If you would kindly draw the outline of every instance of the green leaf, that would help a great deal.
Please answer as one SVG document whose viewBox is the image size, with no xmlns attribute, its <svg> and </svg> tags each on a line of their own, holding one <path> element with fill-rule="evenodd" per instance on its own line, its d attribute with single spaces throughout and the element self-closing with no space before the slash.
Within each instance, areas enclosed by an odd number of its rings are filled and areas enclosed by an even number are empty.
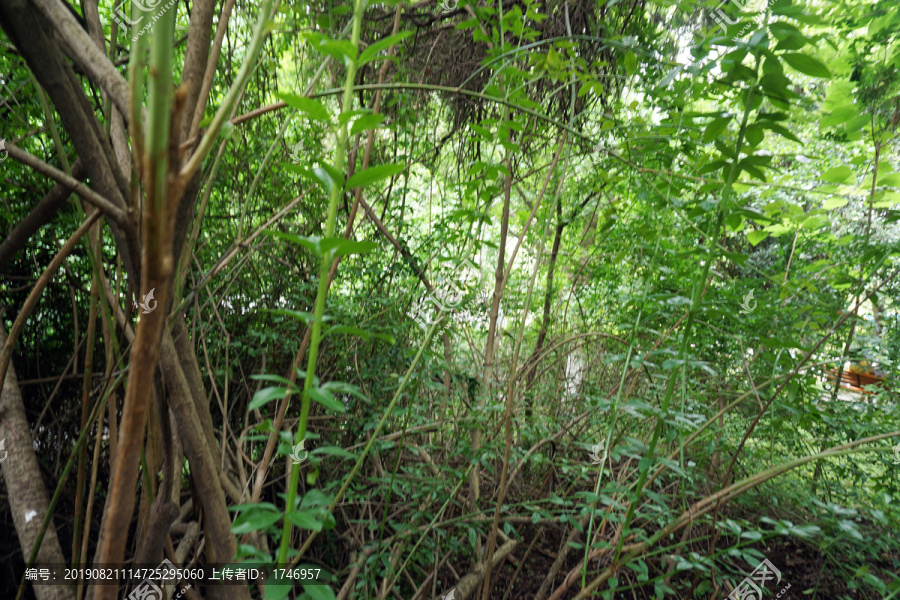
<svg viewBox="0 0 900 600">
<path fill-rule="evenodd" d="M 307 311 L 299 311 L 291 309 L 264 309 L 268 312 L 292 317 L 301 321 L 307 326 L 316 321 L 314 314 Z"/>
<path fill-rule="evenodd" d="M 281 576 L 281 572 L 273 571 L 268 578 L 265 590 L 265 600 L 281 600 L 287 596 L 293 588 L 293 581 L 289 578 Z"/>
<path fill-rule="evenodd" d="M 358 386 L 346 382 L 336 381 L 329 381 L 320 386 L 329 391 L 344 394 L 348 394 L 353 395 L 365 402 L 368 402 L 369 400 Z"/>
<path fill-rule="evenodd" d="M 342 414 L 346 409 L 342 402 L 336 399 L 328 390 L 321 387 L 314 387 L 309 390 L 309 397 L 326 407 Z"/>
<path fill-rule="evenodd" d="M 303 35 L 313 48 L 320 52 L 332 57 L 346 65 L 352 60 L 356 60 L 357 52 L 353 44 L 346 40 L 334 40 L 320 33 L 314 32 L 310 32 Z"/>
<path fill-rule="evenodd" d="M 647 564 L 642 559 L 638 558 L 637 559 L 627 564 L 627 567 L 632 570 L 637 574 L 637 581 L 641 582 L 649 580 L 649 573 Z"/>
<path fill-rule="evenodd" d="M 625 54 L 624 63 L 627 75 L 633 75 L 637 69 L 637 57 L 633 52 L 629 51 Z"/>
<path fill-rule="evenodd" d="M 788 139 L 798 143 L 802 143 L 802 141 L 786 128 L 776 123 L 766 121 L 758 122 L 758 124 L 762 127 L 770 130 Z"/>
<path fill-rule="evenodd" d="M 231 506 L 227 510 L 231 512 L 243 512 L 253 510 L 261 509 L 275 511 L 280 511 L 274 504 L 267 502 L 260 502 L 258 503 L 249 503 Z"/>
<path fill-rule="evenodd" d="M 775 38 L 779 40 L 776 50 L 796 50 L 811 42 L 796 27 L 785 22 L 781 21 L 770 24 L 769 27 Z"/>
<path fill-rule="evenodd" d="M 713 142 L 726 128 L 728 124 L 733 118 L 730 116 L 724 116 L 715 119 L 707 126 L 702 137 L 702 141 L 707 144 Z"/>
<path fill-rule="evenodd" d="M 252 562 L 267 563 L 271 562 L 271 556 L 255 547 L 250 544 L 239 544 L 235 559 L 235 560 L 240 561 L 241 559 L 249 557 L 254 559 Z"/>
<path fill-rule="evenodd" d="M 790 529 L 790 534 L 799 537 L 804 538 L 808 538 L 817 535 L 821 533 L 821 529 L 817 526 L 813 525 L 805 525 L 801 526 L 794 527 Z"/>
<path fill-rule="evenodd" d="M 322 521 L 318 518 L 320 514 L 320 510 L 299 510 L 288 513 L 288 518 L 293 524 L 300 528 L 320 532 L 323 527 Z"/>
<path fill-rule="evenodd" d="M 845 532 L 858 541 L 864 541 L 863 535 L 862 537 L 855 522 L 848 520 L 842 520 L 838 522 L 838 524 L 840 529 Z"/>
<path fill-rule="evenodd" d="M 413 35 L 413 31 L 402 31 L 397 34 L 386 37 L 370 45 L 360 54 L 359 61 L 359 67 L 377 58 L 378 53 L 403 40 Z"/>
<path fill-rule="evenodd" d="M 288 388 L 280 387 L 268 387 L 260 390 L 254 394 L 253 398 L 249 405 L 248 410 L 253 410 L 265 405 L 272 400 L 279 398 L 283 398 L 290 390 Z"/>
<path fill-rule="evenodd" d="M 848 199 L 839 197 L 834 197 L 826 200 L 823 204 L 823 209 L 827 210 L 831 210 L 842 207 L 848 204 Z"/>
<path fill-rule="evenodd" d="M 854 183 L 854 178 L 852 170 L 849 167 L 841 165 L 843 166 L 834 167 L 822 174 L 821 179 L 824 181 L 831 183 L 848 183 L 846 184 Z"/>
<path fill-rule="evenodd" d="M 300 505 L 301 509 L 310 507 L 321 506 L 328 506 L 333 502 L 333 498 L 325 494 L 317 488 L 312 488 L 304 495 Z"/>
<path fill-rule="evenodd" d="M 760 80 L 760 85 L 765 92 L 767 96 L 775 105 L 788 110 L 790 106 L 781 106 L 792 98 L 796 98 L 798 96 L 790 90 L 791 81 L 781 73 L 766 73 Z"/>
<path fill-rule="evenodd" d="M 312 173 L 316 179 L 323 187 L 326 193 L 330 194 L 336 182 L 344 179 L 339 174 L 334 172 L 334 168 L 323 163 L 318 163 L 313 169 Z"/>
<path fill-rule="evenodd" d="M 304 584 L 303 586 L 304 592 L 310 596 L 314 600 L 335 600 L 335 595 L 331 587 L 327 585 L 308 585 Z"/>
<path fill-rule="evenodd" d="M 282 517 L 281 513 L 276 510 L 265 508 L 264 509 L 248 510 L 240 514 L 235 520 L 231 527 L 231 532 L 236 535 L 240 535 L 267 528 L 277 522 Z"/>
<path fill-rule="evenodd" d="M 877 185 L 881 186 L 885 186 L 900 187 L 900 173 L 887 173 L 889 174 L 879 175 L 877 181 Z"/>
<path fill-rule="evenodd" d="M 804 54 L 798 53 L 786 53 L 781 56 L 791 67 L 800 72 L 814 77 L 827 78 L 831 78 L 831 73 L 825 65 L 816 59 Z"/>
<path fill-rule="evenodd" d="M 406 165 L 402 163 L 392 163 L 394 164 L 379 165 L 368 168 L 361 172 L 354 174 L 347 183 L 347 190 L 370 185 L 382 179 L 394 176 L 405 170 Z"/>
<path fill-rule="evenodd" d="M 752 146 L 757 146 L 761 143 L 764 138 L 765 133 L 763 127 L 759 125 L 755 124 L 747 127 L 745 134 L 748 141 Z"/>
<path fill-rule="evenodd" d="M 307 248 L 317 255 L 322 255 L 322 249 L 320 245 L 320 240 L 319 236 L 302 236 L 279 231 L 267 230 L 265 233 L 270 236 L 285 240 L 290 242 Z"/>
<path fill-rule="evenodd" d="M 354 110 L 346 110 L 341 112 L 338 116 L 337 122 L 339 127 L 342 127 L 354 119 L 357 119 L 365 115 L 369 115 L 373 114 L 371 110 L 367 109 L 358 109 Z"/>
<path fill-rule="evenodd" d="M 289 106 L 302 112 L 312 119 L 326 123 L 331 123 L 330 114 L 318 100 L 302 96 L 285 93 L 279 93 L 275 95 L 285 101 Z"/>
<path fill-rule="evenodd" d="M 283 384 L 288 387 L 296 388 L 295 384 L 289 380 L 281 376 L 273 374 L 255 374 L 250 376 L 251 379 L 261 381 L 275 381 Z"/>
<path fill-rule="evenodd" d="M 769 233 L 765 231 L 761 230 L 754 230 L 748 234 L 748 241 L 754 246 L 758 245 L 762 241 L 768 237 L 769 237 Z"/>
<path fill-rule="evenodd" d="M 333 257 L 345 256 L 351 254 L 362 254 L 367 253 L 377 248 L 377 243 L 366 241 L 355 241 L 340 237 L 333 237 L 320 240 L 320 247 L 323 253 L 333 251 Z"/>
<path fill-rule="evenodd" d="M 385 120 L 385 116 L 381 114 L 369 113 L 356 119 L 350 130 L 350 135 L 352 136 L 370 129 L 374 129 Z"/>
<path fill-rule="evenodd" d="M 336 456 L 344 458 L 354 459 L 358 456 L 337 446 L 324 446 L 326 447 L 317 448 L 311 452 L 314 454 L 320 454 Z"/>
</svg>

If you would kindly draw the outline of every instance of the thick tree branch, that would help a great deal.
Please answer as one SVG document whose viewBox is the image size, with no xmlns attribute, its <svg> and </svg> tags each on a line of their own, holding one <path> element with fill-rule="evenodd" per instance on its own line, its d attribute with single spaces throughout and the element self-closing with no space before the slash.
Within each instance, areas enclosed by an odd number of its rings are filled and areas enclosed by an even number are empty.
<svg viewBox="0 0 900 600">
<path fill-rule="evenodd" d="M 48 33 L 51 29 L 44 16 L 25 0 L 6 0 L 0 4 L 0 24 L 19 50 L 39 82 L 49 95 L 59 116 L 87 170 L 93 188 L 103 197 L 124 209 L 126 196 L 129 192 L 129 183 L 120 170 L 106 134 L 97 119 L 90 101 L 86 97 L 81 83 L 64 57 L 55 39 Z M 112 222 L 111 229 L 122 254 L 125 267 L 133 281 L 139 281 L 140 240 L 131 227 L 126 230 Z"/>
<path fill-rule="evenodd" d="M 52 23 L 71 56 L 83 71 L 108 94 L 125 119 L 130 115 L 128 101 L 129 95 L 129 87 L 127 82 L 92 40 L 73 15 L 60 0 L 33 0 L 34 3 Z"/>
<path fill-rule="evenodd" d="M 127 213 L 113 203 L 89 188 L 76 179 L 69 176 L 11 143 L 7 143 L 6 147 L 10 156 L 25 165 L 55 180 L 62 186 L 76 193 L 83 199 L 108 215 L 115 223 L 123 227 L 128 227 Z"/>
<path fill-rule="evenodd" d="M 3 381 L 0 403 L 0 439 L 7 440 L 5 452 L 8 453 L 0 467 L 8 493 L 8 500 L 20 546 L 27 553 L 35 546 L 41 533 L 42 524 L 49 509 L 48 495 L 43 483 L 40 466 L 35 453 L 21 393 L 17 381 L 14 369 L 11 365 Z M 37 561 L 44 564 L 66 564 L 52 520 L 43 537 L 37 556 Z M 73 600 L 74 594 L 70 586 L 34 586 L 33 590 L 38 600 Z M 8 340 L 0 319 L 0 345 L 6 345 Z"/>
</svg>

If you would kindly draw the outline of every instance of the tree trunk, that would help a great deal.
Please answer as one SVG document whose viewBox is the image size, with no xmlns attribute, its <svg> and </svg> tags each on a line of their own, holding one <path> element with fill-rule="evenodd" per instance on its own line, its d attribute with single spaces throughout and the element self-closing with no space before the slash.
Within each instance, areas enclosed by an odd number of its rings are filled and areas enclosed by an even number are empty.
<svg viewBox="0 0 900 600">
<path fill-rule="evenodd" d="M 0 397 L 0 438 L 4 443 L 4 450 L 0 450 L 0 467 L 6 486 L 14 524 L 26 562 L 39 537 L 43 521 L 49 509 L 49 498 L 43 482 L 39 464 L 34 452 L 31 434 L 13 365 L 9 364 Z M 66 563 L 57 536 L 55 527 L 51 518 L 36 557 L 37 562 L 44 564 L 54 564 L 62 568 Z M 47 586 L 41 585 L 32 587 L 38 600 L 70 600 L 75 598 L 73 587 L 59 585 Z M 6 331 L 0 321 L 0 348 L 6 343 Z"/>
</svg>

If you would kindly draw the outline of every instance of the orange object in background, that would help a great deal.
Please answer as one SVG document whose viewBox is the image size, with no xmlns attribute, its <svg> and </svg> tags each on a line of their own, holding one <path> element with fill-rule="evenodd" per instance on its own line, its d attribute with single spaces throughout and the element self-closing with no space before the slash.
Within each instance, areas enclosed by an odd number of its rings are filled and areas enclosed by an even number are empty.
<svg viewBox="0 0 900 600">
<path fill-rule="evenodd" d="M 865 394 L 872 394 L 873 392 L 865 390 L 864 386 L 875 384 L 883 386 L 884 377 L 874 375 L 874 369 L 866 362 L 863 366 L 869 366 L 870 373 L 862 372 L 854 372 L 853 367 L 857 365 L 851 365 L 850 370 L 844 369 L 841 373 L 840 384 L 843 388 Z M 837 379 L 838 369 L 832 369 L 826 372 L 826 377 L 833 382 Z"/>
<path fill-rule="evenodd" d="M 862 360 L 857 363 L 851 363 L 849 369 L 850 373 L 857 374 L 871 375 L 875 375 L 874 369 L 869 361 L 865 360 Z"/>
</svg>

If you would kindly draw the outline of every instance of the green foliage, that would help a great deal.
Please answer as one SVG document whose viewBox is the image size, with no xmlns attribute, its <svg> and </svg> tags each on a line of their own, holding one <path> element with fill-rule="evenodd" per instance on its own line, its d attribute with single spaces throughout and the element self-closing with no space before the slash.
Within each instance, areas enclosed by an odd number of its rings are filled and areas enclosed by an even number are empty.
<svg viewBox="0 0 900 600">
<path fill-rule="evenodd" d="M 303 557 L 345 578 L 360 560 L 350 597 L 446 593 L 482 557 L 506 469 L 498 531 L 515 541 L 520 574 L 500 566 L 490 598 L 532 597 L 561 546 L 569 549 L 562 573 L 577 571 L 576 591 L 594 584 L 597 597 L 708 598 L 716 585 L 738 583 L 765 557 L 806 597 L 899 597 L 900 478 L 890 459 L 897 437 L 868 441 L 765 478 L 766 471 L 828 450 L 900 430 L 900 325 L 897 276 L 900 167 L 896 160 L 900 17 L 888 2 L 772 3 L 757 11 L 723 8 L 733 24 L 726 37 L 699 3 L 483 4 L 462 2 L 458 12 L 405 6 L 395 35 L 391 3 L 366 8 L 358 49 L 352 40 L 349 6 L 281 6 L 277 29 L 242 98 L 237 115 L 284 102 L 226 130 L 220 168 L 203 173 L 208 203 L 195 211 L 197 241 L 179 282 L 185 322 L 211 409 L 210 419 L 228 475 L 245 470 L 250 491 L 271 438 L 274 449 L 259 502 L 231 506 L 239 559 L 284 566 L 315 533 Z M 33 432 L 44 471 L 53 475 L 79 433 L 80 381 L 45 382 L 47 375 L 63 373 L 87 323 L 93 266 L 79 247 L 43 296 L 16 347 L 13 361 L 27 397 L 27 416 L 34 427 L 47 403 L 52 414 Z M 0 52 L 6 88 L 17 93 L 8 106 L 8 140 L 62 169 L 28 70 L 11 46 Z M 4 266 L 0 290 L 7 330 L 35 280 L 82 216 L 67 206 Z M 5 234 L 25 218 L 47 190 L 44 176 L 6 159 L 0 227 Z M 886 383 L 869 395 L 829 387 L 825 372 L 850 360 L 874 362 Z M 108 227 L 101 232 L 101 267 L 118 294 L 134 284 L 116 273 L 120 250 Z M 223 54 L 202 125 L 209 126 L 240 66 Z M 334 598 L 334 588 L 271 580 L 265 597 Z M 108 361 L 103 333 L 94 350 L 94 373 L 123 368 Z M 703 500 L 739 482 L 746 487 L 713 509 Z M 243 25 L 228 31 L 227 48 L 243 48 L 250 38 Z M 101 441 L 100 481 L 110 478 L 107 442 Z M 311 445 L 301 465 L 290 458 L 300 439 Z M 471 494 L 471 473 L 480 473 L 480 499 Z M 241 253 L 221 271 L 211 271 L 231 251 Z M 335 280 L 326 291 L 322 280 L 336 259 Z M 510 440 L 506 446 L 506 403 L 511 393 Z M 425 338 L 435 314 L 443 317 L 432 339 Z M 62 141 L 69 161 L 75 153 L 67 132 Z M 362 157 L 370 134 L 374 148 L 366 166 Z M 308 332 L 315 351 L 298 353 Z M 287 396 L 284 423 L 276 430 L 279 408 Z M 125 318 L 136 325 L 135 312 L 122 300 Z M 384 85 L 378 74 L 393 47 Z M 188 30 L 183 10 L 175 19 L 177 30 Z M 175 45 L 174 64 L 182 64 L 185 50 Z M 687 513 L 691 524 L 668 532 Z M 487 344 L 496 348 L 486 375 Z M 290 212 L 269 221 L 298 196 Z"/>
</svg>

